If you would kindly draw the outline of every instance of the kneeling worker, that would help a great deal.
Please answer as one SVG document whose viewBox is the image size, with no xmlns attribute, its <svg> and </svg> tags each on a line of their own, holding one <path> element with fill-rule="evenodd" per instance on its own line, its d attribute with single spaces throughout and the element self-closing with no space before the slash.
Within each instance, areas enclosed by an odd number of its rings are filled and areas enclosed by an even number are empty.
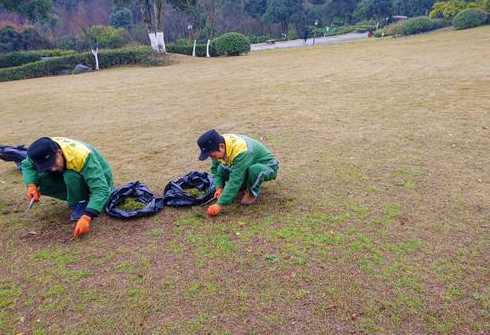
<svg viewBox="0 0 490 335">
<path fill-rule="evenodd" d="M 110 196 L 113 187 L 112 172 L 110 165 L 98 151 L 88 144 L 62 137 L 42 137 L 32 143 L 28 149 L 27 158 L 22 162 L 21 167 L 24 182 L 27 186 L 27 199 L 34 202 L 39 202 L 41 194 L 66 201 L 72 210 L 70 219 L 77 222 L 73 234 L 76 237 L 89 232 L 92 219 L 102 212 Z"/>
<path fill-rule="evenodd" d="M 255 202 L 260 192 L 260 187 L 263 181 L 269 181 L 276 178 L 278 169 L 278 162 L 272 153 L 263 144 L 258 141 L 243 135 L 227 134 L 221 135 L 215 130 L 210 130 L 200 136 L 197 142 L 201 152 L 198 160 L 205 160 L 210 156 L 212 160 L 211 172 L 215 179 L 216 190 L 215 196 L 218 200 L 216 204 L 209 206 L 208 211 L 208 215 L 215 216 L 221 212 L 222 206 L 227 205 L 233 202 L 240 190 L 245 191 L 240 203 L 243 205 L 251 205 Z"/>
</svg>

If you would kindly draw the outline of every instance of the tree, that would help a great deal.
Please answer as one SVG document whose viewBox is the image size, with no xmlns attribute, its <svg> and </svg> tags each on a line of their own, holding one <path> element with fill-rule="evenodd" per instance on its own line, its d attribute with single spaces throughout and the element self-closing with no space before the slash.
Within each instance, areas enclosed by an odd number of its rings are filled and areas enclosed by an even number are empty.
<svg viewBox="0 0 490 335">
<path fill-rule="evenodd" d="M 391 16 L 391 4 L 390 0 L 362 0 L 358 5 L 353 15 L 359 20 L 365 20 L 373 18 L 379 20 L 383 19 L 383 18 Z"/>
<path fill-rule="evenodd" d="M 3 7 L 5 10 L 16 13 L 26 18 L 31 22 L 46 21 L 49 19 L 53 9 L 53 4 L 52 0 L 0 0 L 0 9 Z"/>
<path fill-rule="evenodd" d="M 51 47 L 49 41 L 41 36 L 37 31 L 31 28 L 25 30 L 21 32 L 17 32 L 13 27 L 7 26 L 0 30 L 0 52 L 8 52 L 20 50 L 31 50 L 36 49 L 47 48 Z"/>
<path fill-rule="evenodd" d="M 164 0 L 140 0 L 141 2 L 144 21 L 147 27 L 148 33 L 153 49 L 161 52 L 166 53 L 163 24 L 164 10 Z M 191 8 L 195 0 L 171 0 L 170 2 L 174 7 L 183 9 L 184 8 Z"/>
<path fill-rule="evenodd" d="M 411 17 L 426 15 L 430 10 L 434 4 L 434 0 L 393 0 L 392 5 L 393 15 L 403 15 Z"/>
<path fill-rule="evenodd" d="M 336 17 L 341 18 L 344 24 L 350 23 L 353 15 L 353 13 L 357 6 L 357 0 L 331 0 L 327 7 L 327 11 L 328 11 L 331 17 Z"/>
<path fill-rule="evenodd" d="M 124 28 L 128 29 L 132 23 L 133 19 L 132 18 L 132 13 L 130 9 L 126 8 L 120 8 L 122 9 L 117 9 L 111 14 L 110 21 L 111 21 L 111 25 L 118 28 Z"/>
<path fill-rule="evenodd" d="M 71 11 L 77 8 L 81 0 L 54 0 L 55 5 L 62 7 L 70 11 Z"/>
<path fill-rule="evenodd" d="M 250 16 L 254 18 L 258 18 L 262 17 L 265 13 L 267 8 L 267 0 L 246 0 L 245 3 L 244 9 L 246 13 Z"/>
<path fill-rule="evenodd" d="M 304 9 L 302 0 L 269 0 L 266 11 L 264 15 L 265 21 L 272 23 L 280 23 L 282 32 L 286 34 L 288 33 L 290 23 L 294 23 L 304 19 Z"/>
</svg>

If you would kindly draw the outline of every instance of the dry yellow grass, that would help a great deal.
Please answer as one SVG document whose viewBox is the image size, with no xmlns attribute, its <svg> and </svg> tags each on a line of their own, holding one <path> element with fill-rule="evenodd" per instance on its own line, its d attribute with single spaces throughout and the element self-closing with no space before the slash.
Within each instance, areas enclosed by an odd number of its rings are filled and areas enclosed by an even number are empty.
<svg viewBox="0 0 490 335">
<path fill-rule="evenodd" d="M 252 135 L 263 140 L 280 159 L 279 180 L 266 186 L 264 199 L 255 208 L 241 209 L 236 206 L 218 221 L 202 220 L 186 211 L 168 210 L 136 225 L 138 231 L 104 218 L 85 241 L 64 246 L 56 235 L 69 235 L 71 227 L 55 228 L 64 217 L 62 205 L 54 212 L 42 206 L 32 222 L 15 213 L 0 216 L 2 255 L 0 281 L 6 287 L 18 287 L 22 293 L 0 318 L 0 329 L 30 331 L 38 327 L 49 333 L 75 333 L 78 325 L 88 333 L 102 333 L 120 328 L 135 333 L 165 332 L 194 333 L 209 331 L 240 333 L 343 333 L 347 332 L 386 333 L 476 333 L 490 329 L 488 277 L 490 198 L 490 26 L 464 31 L 446 31 L 407 38 L 365 41 L 341 45 L 262 52 L 236 58 L 180 60 L 176 65 L 154 68 L 128 67 L 81 75 L 0 83 L 1 144 L 28 144 L 40 136 L 65 136 L 83 140 L 96 146 L 112 163 L 117 185 L 139 179 L 159 194 L 169 179 L 192 170 L 206 170 L 209 164 L 197 162 L 196 136 L 209 128 Z M 76 253 L 79 269 L 93 272 L 93 277 L 67 282 L 48 277 L 47 284 L 34 278 L 40 274 L 46 249 L 56 256 Z M 23 189 L 11 164 L 0 164 L 0 205 L 10 210 L 22 199 Z M 60 294 L 55 302 L 66 307 L 63 311 L 29 305 L 29 298 L 42 305 L 53 280 L 68 291 L 75 286 L 81 293 Z M 25 242 L 18 237 L 27 229 L 47 231 L 51 238 Z M 88 302 L 90 317 L 76 308 L 85 290 L 97 296 Z M 216 244 L 216 250 L 206 250 L 206 241 Z M 28 321 L 20 324 L 19 317 L 28 315 Z M 162 234 L 164 238 L 157 245 L 152 242 Z M 144 279 L 130 279 L 135 272 Z M 96 267 L 98 257 L 105 270 Z M 127 270 L 128 263 L 138 270 Z"/>
</svg>

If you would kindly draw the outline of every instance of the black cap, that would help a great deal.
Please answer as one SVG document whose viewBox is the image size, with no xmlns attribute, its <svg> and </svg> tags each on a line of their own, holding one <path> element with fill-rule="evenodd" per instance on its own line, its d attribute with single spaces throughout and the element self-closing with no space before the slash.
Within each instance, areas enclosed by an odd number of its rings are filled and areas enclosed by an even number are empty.
<svg viewBox="0 0 490 335">
<path fill-rule="evenodd" d="M 59 146 L 51 139 L 47 137 L 42 137 L 37 140 L 30 145 L 27 152 L 28 157 L 34 162 L 36 168 L 39 172 L 43 172 L 47 171 L 54 165 L 56 158 L 56 153 L 59 149 Z"/>
<path fill-rule="evenodd" d="M 201 161 L 205 160 L 209 157 L 209 153 L 215 151 L 219 151 L 219 143 L 224 143 L 224 138 L 215 130 L 213 129 L 206 132 L 199 137 L 197 143 L 201 151 L 199 158 Z"/>
</svg>

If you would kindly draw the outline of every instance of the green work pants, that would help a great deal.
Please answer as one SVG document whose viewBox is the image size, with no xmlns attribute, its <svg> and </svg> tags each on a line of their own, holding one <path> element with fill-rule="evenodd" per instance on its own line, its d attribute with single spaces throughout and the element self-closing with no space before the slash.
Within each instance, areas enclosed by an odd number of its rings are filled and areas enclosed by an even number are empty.
<svg viewBox="0 0 490 335">
<path fill-rule="evenodd" d="M 39 177 L 39 187 L 41 195 L 49 196 L 58 199 L 66 201 L 70 207 L 72 207 L 82 200 L 89 200 L 89 189 L 83 177 L 79 173 L 69 170 L 67 170 L 62 173 L 42 173 Z"/>
<path fill-rule="evenodd" d="M 259 163 L 251 165 L 247 170 L 245 176 L 241 189 L 246 189 L 256 198 L 260 193 L 261 186 L 264 181 L 268 181 L 276 179 L 279 166 L 277 161 L 273 161 L 268 164 L 261 164 Z M 223 180 L 225 184 L 229 177 L 231 169 L 221 165 L 218 168 L 218 173 L 223 176 Z"/>
</svg>

